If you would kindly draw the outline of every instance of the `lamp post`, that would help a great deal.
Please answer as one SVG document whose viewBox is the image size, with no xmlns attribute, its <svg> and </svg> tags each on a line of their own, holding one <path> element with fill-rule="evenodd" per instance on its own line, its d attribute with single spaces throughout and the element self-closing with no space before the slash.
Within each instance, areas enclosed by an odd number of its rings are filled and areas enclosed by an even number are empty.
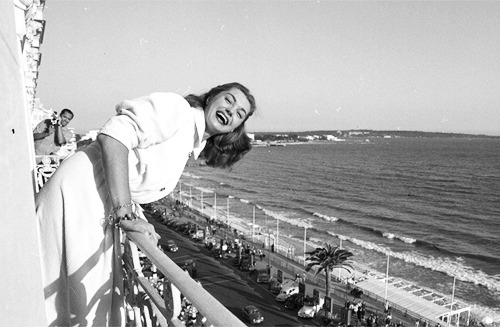
<svg viewBox="0 0 500 327">
<path fill-rule="evenodd" d="M 277 222 L 277 226 L 276 239 L 275 250 L 277 253 L 278 249 L 279 233 L 279 220 L 278 216 L 276 220 Z"/>
<path fill-rule="evenodd" d="M 189 200 L 190 198 L 189 202 L 189 206 L 192 207 L 192 198 L 191 185 L 189 185 Z"/>
<path fill-rule="evenodd" d="M 265 215 L 265 225 L 266 233 L 265 237 L 267 241 L 267 245 L 269 248 L 270 244 L 270 234 L 269 230 L 268 225 L 267 215 Z"/>
<path fill-rule="evenodd" d="M 216 194 L 214 191 L 214 219 L 217 220 L 217 213 L 216 198 L 217 200 L 216 195 Z"/>
<path fill-rule="evenodd" d="M 452 294 L 450 306 L 450 310 L 448 318 L 448 327 L 451 325 L 451 316 L 453 309 L 454 296 L 455 290 L 456 277 L 454 275 L 453 283 Z"/>
<path fill-rule="evenodd" d="M 270 242 L 271 242 L 270 236 L 270 232 L 268 228 L 268 224 L 267 215 L 265 215 L 265 220 L 267 236 L 266 236 L 268 240 L 268 265 L 269 269 L 271 266 L 271 262 L 270 258 L 271 254 L 270 246 L 271 246 Z"/>
<path fill-rule="evenodd" d="M 384 298 L 387 305 L 387 296 L 388 290 L 389 268 L 389 253 L 387 256 L 387 263 L 386 274 L 386 278 L 385 283 L 386 281 L 385 290 L 385 296 Z"/>
<path fill-rule="evenodd" d="M 253 214 L 252 229 L 252 242 L 254 242 L 255 230 L 255 205 L 253 208 Z"/>
<path fill-rule="evenodd" d="M 202 216 L 204 214 L 203 205 L 203 191 L 201 188 L 200 192 L 201 190 L 201 193 L 200 206 Z"/>
<path fill-rule="evenodd" d="M 304 266 L 306 266 L 306 234 L 307 228 L 305 225 L 304 230 L 304 246 L 303 244 L 304 248 Z"/>
<path fill-rule="evenodd" d="M 228 195 L 227 202 L 227 210 L 226 221 L 226 225 L 229 226 L 229 198 L 230 198 Z"/>
</svg>

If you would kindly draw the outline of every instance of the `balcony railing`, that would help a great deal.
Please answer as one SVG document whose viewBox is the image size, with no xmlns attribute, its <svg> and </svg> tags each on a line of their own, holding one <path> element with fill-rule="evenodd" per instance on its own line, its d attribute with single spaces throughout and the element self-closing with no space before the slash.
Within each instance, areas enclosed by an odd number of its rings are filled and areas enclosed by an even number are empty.
<svg viewBox="0 0 500 327">
<path fill-rule="evenodd" d="M 61 158 L 57 155 L 35 155 L 36 165 L 35 169 L 36 189 L 37 193 L 42 187 L 54 173 L 60 165 Z"/>
<path fill-rule="evenodd" d="M 178 317 L 182 309 L 181 294 L 191 303 L 206 320 L 204 326 L 246 326 L 224 306 L 158 248 L 151 243 L 143 234 L 136 232 L 126 232 L 127 237 L 123 245 L 123 253 L 122 257 L 126 273 L 126 288 L 125 292 L 128 312 L 128 319 L 138 326 L 186 326 Z M 143 275 L 139 259 L 139 253 L 137 247 L 164 275 L 165 280 L 161 281 L 163 289 L 163 299 L 155 287 L 151 285 L 150 280 Z M 117 249 L 122 248 L 119 243 Z"/>
</svg>

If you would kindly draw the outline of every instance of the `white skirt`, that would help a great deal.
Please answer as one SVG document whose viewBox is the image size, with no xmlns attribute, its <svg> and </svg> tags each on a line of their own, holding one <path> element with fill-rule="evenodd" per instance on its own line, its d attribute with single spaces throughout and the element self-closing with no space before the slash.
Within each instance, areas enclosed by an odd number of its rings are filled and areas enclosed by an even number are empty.
<svg viewBox="0 0 500 327">
<path fill-rule="evenodd" d="M 100 145 L 96 142 L 66 159 L 41 190 L 36 197 L 36 212 L 46 308 L 47 319 L 50 326 L 76 326 L 80 325 L 105 326 L 124 326 L 123 280 L 121 260 L 114 253 L 114 243 L 120 232 L 110 226 L 105 219 L 110 211 L 111 203 L 103 172 Z"/>
</svg>

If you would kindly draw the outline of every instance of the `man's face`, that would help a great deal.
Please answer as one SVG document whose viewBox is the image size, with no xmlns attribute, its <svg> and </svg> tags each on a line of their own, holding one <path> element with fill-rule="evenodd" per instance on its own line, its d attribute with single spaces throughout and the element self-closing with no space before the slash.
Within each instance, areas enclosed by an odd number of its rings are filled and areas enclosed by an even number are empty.
<svg viewBox="0 0 500 327">
<path fill-rule="evenodd" d="M 60 118 L 61 124 L 64 128 L 64 126 L 68 125 L 68 123 L 72 120 L 73 116 L 72 114 L 68 112 L 65 112 L 60 115 Z"/>
</svg>

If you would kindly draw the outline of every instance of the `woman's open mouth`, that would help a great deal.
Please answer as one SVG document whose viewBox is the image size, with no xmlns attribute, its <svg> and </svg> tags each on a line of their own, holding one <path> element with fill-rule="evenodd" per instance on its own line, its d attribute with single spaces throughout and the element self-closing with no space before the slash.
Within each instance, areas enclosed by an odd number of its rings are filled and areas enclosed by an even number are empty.
<svg viewBox="0 0 500 327">
<path fill-rule="evenodd" d="M 218 121 L 219 121 L 219 123 L 225 126 L 226 125 L 227 125 L 229 120 L 228 119 L 222 112 L 216 112 L 216 116 Z"/>
</svg>

